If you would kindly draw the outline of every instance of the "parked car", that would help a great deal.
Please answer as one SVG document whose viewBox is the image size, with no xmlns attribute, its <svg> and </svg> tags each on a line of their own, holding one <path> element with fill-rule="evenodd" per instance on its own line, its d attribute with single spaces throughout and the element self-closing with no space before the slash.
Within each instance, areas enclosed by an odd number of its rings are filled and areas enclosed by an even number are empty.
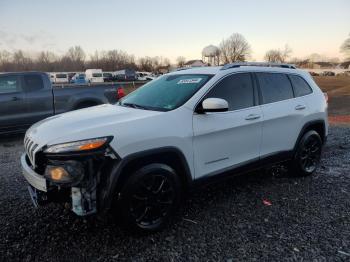
<svg viewBox="0 0 350 262">
<path fill-rule="evenodd" d="M 69 72 L 68 74 L 67 72 L 68 78 L 68 82 L 71 83 L 72 78 L 78 73 L 75 72 Z"/>
<path fill-rule="evenodd" d="M 319 74 L 315 72 L 311 71 L 312 72 L 309 72 L 311 76 L 319 76 Z"/>
<path fill-rule="evenodd" d="M 152 73 L 148 72 L 136 72 L 136 77 L 138 81 L 145 81 L 148 79 L 145 77 L 152 75 Z"/>
<path fill-rule="evenodd" d="M 87 69 L 85 72 L 86 78 L 89 83 L 102 83 L 104 82 L 102 69 Z"/>
<path fill-rule="evenodd" d="M 55 88 L 51 84 L 47 74 L 38 72 L 20 72 L 18 73 L 6 73 L 0 74 L 0 134 L 8 133 L 23 132 L 30 126 L 36 122 L 48 117 L 72 110 L 88 107 L 106 103 L 115 103 L 123 95 L 123 91 L 118 86 L 98 85 L 89 86 L 85 85 L 65 87 L 59 86 Z M 61 130 L 55 130 L 60 134 Z"/>
<path fill-rule="evenodd" d="M 72 77 L 71 82 L 71 83 L 78 84 L 87 84 L 88 82 L 86 78 L 86 75 L 83 73 L 77 73 Z"/>
<path fill-rule="evenodd" d="M 103 78 L 104 82 L 113 82 L 114 80 L 113 74 L 109 72 L 103 72 Z"/>
<path fill-rule="evenodd" d="M 37 123 L 27 131 L 24 142 L 26 152 L 21 158 L 23 173 L 30 185 L 30 193 L 35 204 L 43 204 L 54 200 L 71 203 L 72 211 L 81 217 L 115 208 L 125 228 L 150 233 L 162 228 L 177 209 L 186 190 L 201 181 L 244 172 L 261 167 L 285 162 L 291 174 L 297 176 L 306 176 L 314 173 L 320 161 L 322 148 L 328 135 L 327 103 L 323 93 L 308 73 L 288 65 L 235 63 L 220 67 L 192 68 L 170 73 L 148 83 L 130 94 L 114 105 L 106 105 L 62 114 Z"/>
<path fill-rule="evenodd" d="M 114 72 L 114 76 L 117 82 L 118 81 L 137 81 L 136 74 L 135 70 L 129 69 L 124 69 L 126 70 L 122 70 L 116 71 Z"/>
<path fill-rule="evenodd" d="M 325 71 L 320 74 L 323 76 L 335 76 L 335 73 L 331 71 Z"/>
<path fill-rule="evenodd" d="M 55 78 L 54 83 L 58 84 L 65 83 L 69 83 L 68 74 L 66 73 L 55 73 Z"/>
<path fill-rule="evenodd" d="M 49 77 L 51 83 L 54 84 L 55 82 L 55 74 L 53 73 L 47 73 Z"/>
</svg>

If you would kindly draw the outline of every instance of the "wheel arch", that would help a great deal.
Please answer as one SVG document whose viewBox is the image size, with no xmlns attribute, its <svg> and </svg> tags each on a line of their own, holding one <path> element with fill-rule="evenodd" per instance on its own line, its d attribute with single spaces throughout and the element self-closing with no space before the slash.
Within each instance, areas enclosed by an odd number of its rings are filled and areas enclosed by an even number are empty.
<svg viewBox="0 0 350 262">
<path fill-rule="evenodd" d="M 306 123 L 302 128 L 299 134 L 295 144 L 294 146 L 294 150 L 293 151 L 295 152 L 300 141 L 304 134 L 309 131 L 312 130 L 316 131 L 320 136 L 322 140 L 322 143 L 325 143 L 327 138 L 326 135 L 326 125 L 325 121 L 320 119 L 321 120 L 314 120 Z"/>
<path fill-rule="evenodd" d="M 139 168 L 143 166 L 148 164 L 157 163 L 166 164 L 173 168 L 179 176 L 182 183 L 185 189 L 189 187 L 192 183 L 193 179 L 189 166 L 185 157 L 181 150 L 175 147 L 161 147 L 163 148 L 158 148 L 139 152 L 129 155 L 122 159 L 111 169 L 108 189 L 107 189 L 103 205 L 106 209 L 110 208 L 111 204 L 116 193 L 119 193 L 124 183 L 130 174 Z"/>
</svg>

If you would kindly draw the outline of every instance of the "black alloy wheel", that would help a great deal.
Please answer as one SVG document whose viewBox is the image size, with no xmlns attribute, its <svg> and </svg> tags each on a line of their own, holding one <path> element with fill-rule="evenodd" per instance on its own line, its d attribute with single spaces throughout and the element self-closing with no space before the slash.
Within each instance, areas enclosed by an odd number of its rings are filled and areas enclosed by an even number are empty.
<svg viewBox="0 0 350 262">
<path fill-rule="evenodd" d="M 290 170 L 292 174 L 298 176 L 305 176 L 310 175 L 315 172 L 320 162 L 323 144 L 321 139 L 319 135 L 316 131 L 311 130 L 304 134 L 299 143 L 296 152 L 294 159 L 290 162 Z"/>
<path fill-rule="evenodd" d="M 165 225 L 176 209 L 181 199 L 181 184 L 179 179 L 174 170 L 170 167 L 164 164 L 150 164 L 136 171 L 125 184 L 121 193 L 121 214 L 124 225 L 128 228 L 140 232 L 152 232 L 160 230 Z"/>
</svg>

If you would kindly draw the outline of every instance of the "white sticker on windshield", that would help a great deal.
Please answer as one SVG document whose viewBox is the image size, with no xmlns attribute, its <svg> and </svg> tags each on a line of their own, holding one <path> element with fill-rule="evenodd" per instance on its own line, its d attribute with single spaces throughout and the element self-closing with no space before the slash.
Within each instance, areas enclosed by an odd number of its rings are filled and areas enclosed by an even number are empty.
<svg viewBox="0 0 350 262">
<path fill-rule="evenodd" d="M 189 84 L 198 83 L 203 79 L 201 78 L 194 78 L 190 79 L 184 79 L 180 80 L 177 84 Z"/>
</svg>

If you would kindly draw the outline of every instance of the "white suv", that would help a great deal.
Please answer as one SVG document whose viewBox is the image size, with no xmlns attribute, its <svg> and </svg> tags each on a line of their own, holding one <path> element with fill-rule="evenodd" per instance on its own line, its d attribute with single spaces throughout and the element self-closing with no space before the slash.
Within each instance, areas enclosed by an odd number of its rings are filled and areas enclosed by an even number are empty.
<svg viewBox="0 0 350 262">
<path fill-rule="evenodd" d="M 285 161 L 294 175 L 309 175 L 315 171 L 328 133 L 327 102 L 324 95 L 308 73 L 285 64 L 258 64 L 236 63 L 218 67 L 194 68 L 175 71 L 150 82 L 128 95 L 115 105 L 108 104 L 75 111 L 51 117 L 36 124 L 27 131 L 24 143 L 26 152 L 21 159 L 24 177 L 28 180 L 31 197 L 36 205 L 51 201 L 64 201 L 70 203 L 73 211 L 80 216 L 102 212 L 114 207 L 125 225 L 132 229 L 150 232 L 160 229 L 176 209 L 185 191 L 193 182 L 228 174 L 242 173 L 252 169 Z"/>
</svg>

